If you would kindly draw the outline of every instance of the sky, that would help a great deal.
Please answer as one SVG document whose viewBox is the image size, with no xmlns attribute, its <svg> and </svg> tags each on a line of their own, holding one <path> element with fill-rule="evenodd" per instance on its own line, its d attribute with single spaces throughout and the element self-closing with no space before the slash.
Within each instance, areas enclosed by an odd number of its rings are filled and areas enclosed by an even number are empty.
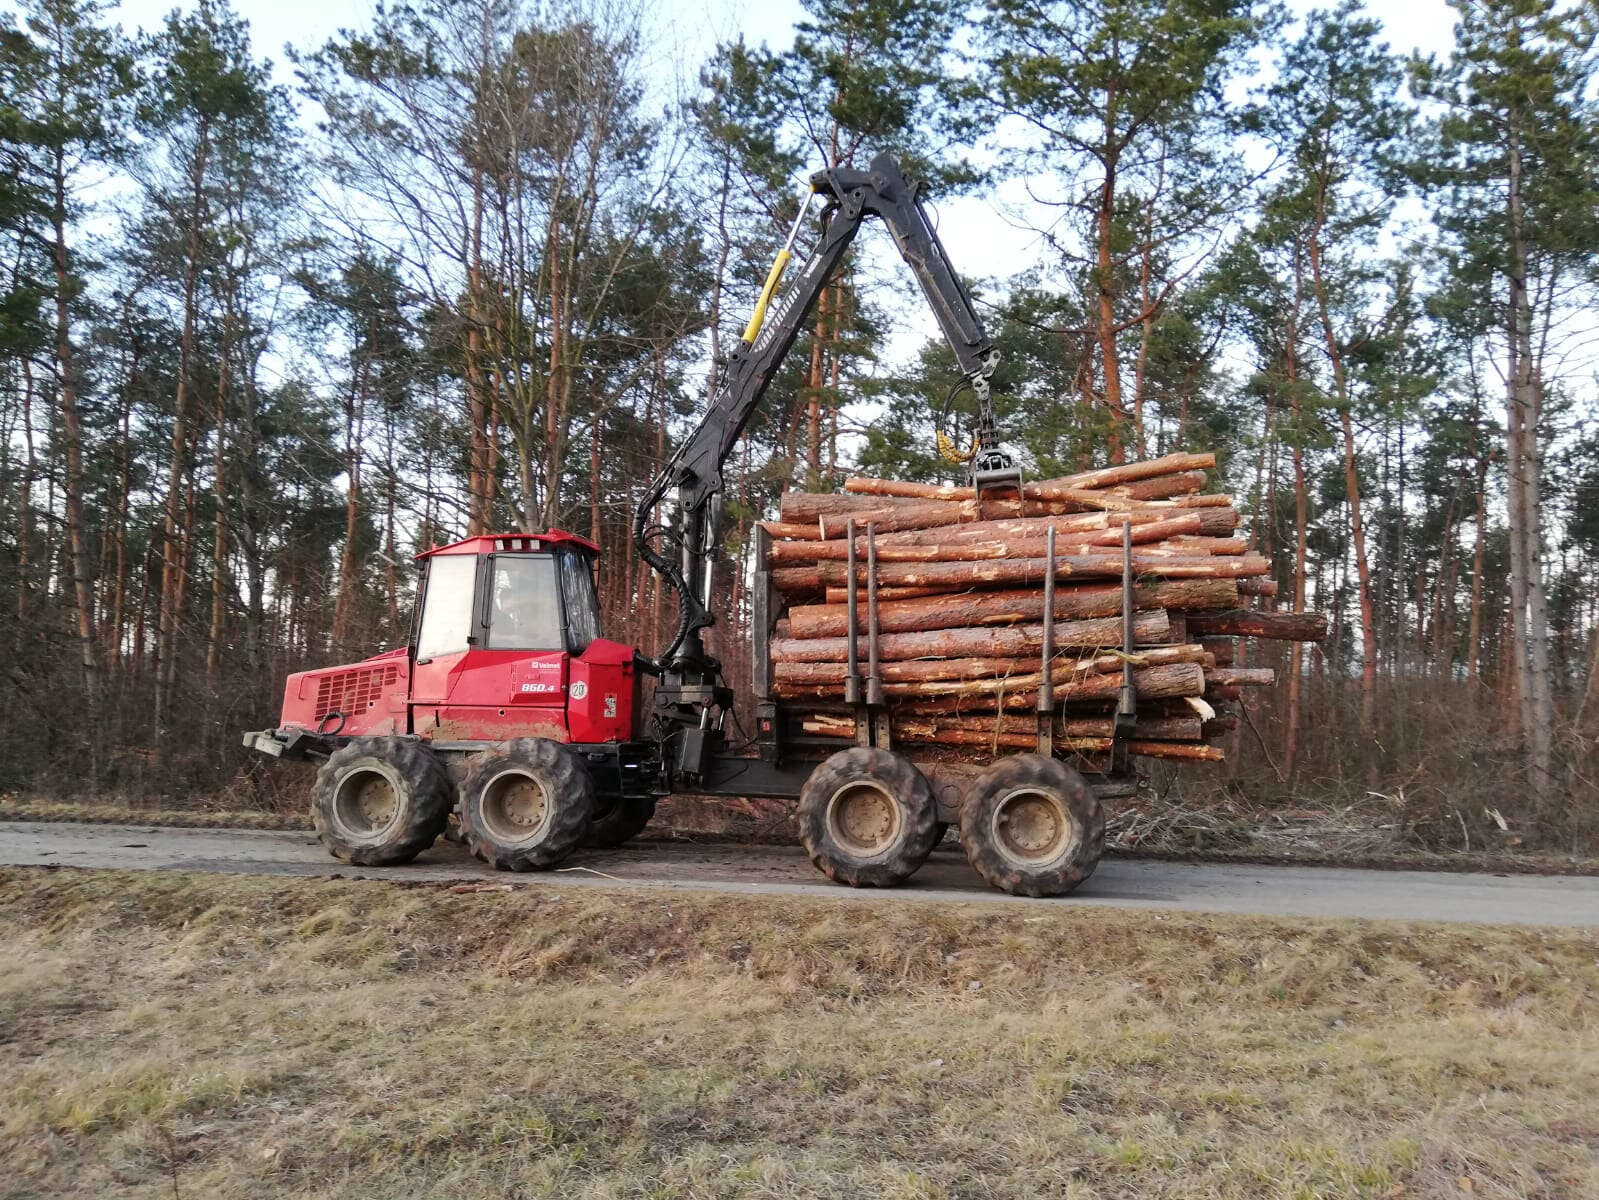
<svg viewBox="0 0 1599 1200">
<path fill-rule="evenodd" d="M 645 0 L 653 42 L 659 49 L 656 71 L 663 98 L 692 86 L 698 64 L 708 57 L 719 42 L 741 35 L 749 42 L 779 48 L 791 42 L 794 24 L 805 16 L 799 0 Z M 1003 279 L 1028 267 L 1041 250 L 1038 235 L 1027 226 L 1025 188 L 1019 183 L 999 187 L 995 195 L 962 197 L 938 204 L 940 225 L 956 265 L 975 260 L 981 268 L 966 267 L 967 272 Z M 341 29 L 367 27 L 374 8 L 372 0 L 232 0 L 237 11 L 250 21 L 258 51 L 273 58 L 285 83 L 291 80 L 282 49 L 287 42 L 303 49 L 321 44 Z M 1384 25 L 1390 44 L 1397 52 L 1446 53 L 1450 42 L 1453 16 L 1445 0 L 1403 0 L 1369 5 Z M 126 28 L 153 28 L 174 5 L 172 0 L 125 0 L 113 11 Z M 1289 10 L 1300 14 L 1318 6 L 1317 0 L 1288 0 Z M 774 248 L 784 232 L 774 229 Z M 194 5 L 184 0 L 175 6 L 188 9 Z M 1320 6 L 1329 8 L 1334 0 L 1320 0 Z"/>
<path fill-rule="evenodd" d="M 795 24 L 805 16 L 800 0 L 638 0 L 645 12 L 649 44 L 656 48 L 657 103 L 666 103 L 692 89 L 698 67 L 721 42 L 742 35 L 747 42 L 781 48 L 791 43 Z M 969 278 L 1007 279 L 1032 266 L 1044 251 L 1039 234 L 1029 225 L 1047 223 L 1049 216 L 1028 202 L 1025 181 L 1013 180 L 988 193 L 933 200 L 935 219 L 954 266 Z M 273 59 L 281 82 L 294 82 L 283 51 L 287 43 L 301 49 L 315 48 L 345 28 L 367 28 L 375 7 L 372 0 L 232 0 L 235 10 L 249 21 L 257 52 Z M 1371 0 L 1370 7 L 1383 24 L 1390 45 L 1396 52 L 1447 53 L 1451 38 L 1452 12 L 1444 0 Z M 904 278 L 904 302 L 888 301 L 896 326 L 886 357 L 890 364 L 906 363 L 937 329 L 930 313 L 916 301 L 907 273 Z M 154 29 L 171 9 L 195 7 L 190 0 L 123 0 L 111 13 L 127 29 Z M 1336 0 L 1287 0 L 1289 11 L 1300 15 L 1316 7 L 1330 7 Z M 893 258 L 886 236 L 879 244 L 868 234 L 862 244 Z M 774 252 L 786 231 L 773 228 Z M 0 11 L 10 7 L 13 0 L 0 0 Z"/>
</svg>

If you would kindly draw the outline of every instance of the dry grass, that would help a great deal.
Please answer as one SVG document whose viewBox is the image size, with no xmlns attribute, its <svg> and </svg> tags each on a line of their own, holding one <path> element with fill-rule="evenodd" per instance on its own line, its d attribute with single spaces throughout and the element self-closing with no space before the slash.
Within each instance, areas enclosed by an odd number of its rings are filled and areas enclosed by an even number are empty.
<svg viewBox="0 0 1599 1200">
<path fill-rule="evenodd" d="M 132 824 L 196 828 L 286 829 L 312 829 L 308 809 L 292 812 L 244 808 L 191 806 L 171 808 L 136 803 L 100 800 L 64 801 L 35 796 L 0 795 L 0 820 Z"/>
<path fill-rule="evenodd" d="M 1550 847 L 1528 849 L 1519 838 L 1497 829 L 1473 840 L 1462 823 L 1459 836 L 1448 846 L 1422 841 L 1407 822 L 1403 798 L 1369 793 L 1354 799 L 1305 795 L 1292 806 L 1253 801 L 1222 786 L 1192 797 L 1183 788 L 1164 785 L 1182 782 L 1182 776 L 1167 765 L 1133 799 L 1113 805 L 1107 820 L 1107 844 L 1113 852 L 1151 857 L 1306 863 L 1455 871 L 1489 871 L 1556 874 L 1599 874 L 1599 846 L 1580 852 L 1563 852 Z"/>
<path fill-rule="evenodd" d="M 1575 932 L 1173 916 L 1091 909 L 1025 909 L 535 888 L 466 893 L 386 884 L 12 869 L 0 872 L 0 1078 L 0 1196 L 686 1196 L 1569 1197 L 1599 1194 L 1599 1001 L 1599 936 Z"/>
</svg>

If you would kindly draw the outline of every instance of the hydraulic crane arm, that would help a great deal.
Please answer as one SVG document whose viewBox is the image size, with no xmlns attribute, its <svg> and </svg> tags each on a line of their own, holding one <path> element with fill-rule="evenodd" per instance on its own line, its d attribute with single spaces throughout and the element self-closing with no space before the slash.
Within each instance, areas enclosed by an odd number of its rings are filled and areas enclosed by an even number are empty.
<svg viewBox="0 0 1599 1200">
<path fill-rule="evenodd" d="M 917 185 L 906 181 L 894 160 L 886 154 L 875 157 L 867 171 L 835 167 L 812 175 L 810 194 L 824 197 L 821 237 L 794 283 L 768 320 L 767 314 L 809 203 L 803 206 L 788 240 L 772 269 L 740 345 L 729 356 L 722 385 L 696 427 L 644 495 L 637 511 L 633 535 L 638 552 L 679 593 L 680 623 L 672 643 L 653 666 L 665 672 L 663 706 L 678 703 L 681 716 L 709 711 L 717 664 L 706 656 L 698 631 L 715 622 L 709 611 L 710 565 L 717 537 L 724 465 L 864 220 L 875 215 L 884 222 L 928 301 L 978 403 L 977 447 L 972 466 L 976 487 L 1019 486 L 1019 476 L 1010 457 L 997 444 L 989 387 L 998 356 L 920 203 Z M 676 532 L 648 524 L 658 503 L 675 488 L 683 518 Z M 680 548 L 680 566 L 654 545 L 663 536 Z"/>
</svg>

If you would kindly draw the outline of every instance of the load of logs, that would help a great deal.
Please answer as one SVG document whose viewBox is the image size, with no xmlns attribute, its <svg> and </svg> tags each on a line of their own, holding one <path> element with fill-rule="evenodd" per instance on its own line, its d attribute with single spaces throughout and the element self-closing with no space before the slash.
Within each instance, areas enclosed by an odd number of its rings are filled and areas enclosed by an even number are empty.
<svg viewBox="0 0 1599 1200">
<path fill-rule="evenodd" d="M 1225 736 L 1235 728 L 1241 689 L 1273 684 L 1273 670 L 1246 666 L 1239 639 L 1320 640 L 1328 628 L 1323 615 L 1247 607 L 1276 595 L 1269 564 L 1238 532 L 1239 511 L 1232 497 L 1203 491 L 1214 454 L 1182 453 L 1035 482 L 998 500 L 966 488 L 866 478 L 847 479 L 844 494 L 786 493 L 776 522 L 765 522 L 769 581 L 785 608 L 772 629 L 770 689 L 809 737 L 855 737 L 855 718 L 840 702 L 864 700 L 859 680 L 867 676 L 896 742 L 955 748 L 968 755 L 1038 747 L 1045 728 L 1054 749 L 1080 755 L 1087 770 L 1107 770 L 1119 704 L 1123 705 L 1122 741 L 1133 756 L 1218 762 Z M 1129 728 L 1122 688 L 1130 681 L 1137 706 Z"/>
</svg>

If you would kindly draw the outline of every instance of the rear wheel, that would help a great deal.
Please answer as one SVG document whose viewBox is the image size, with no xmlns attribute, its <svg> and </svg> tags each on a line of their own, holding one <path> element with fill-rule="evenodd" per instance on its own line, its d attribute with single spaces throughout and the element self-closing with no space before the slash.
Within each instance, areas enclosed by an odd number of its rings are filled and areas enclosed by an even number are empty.
<svg viewBox="0 0 1599 1200">
<path fill-rule="evenodd" d="M 652 796 L 613 797 L 608 806 L 601 811 L 597 808 L 584 841 L 585 845 L 608 847 L 620 845 L 630 840 L 642 832 L 654 815 L 656 802 Z"/>
<path fill-rule="evenodd" d="M 461 783 L 460 825 L 465 842 L 477 857 L 501 869 L 520 871 L 548 869 L 566 858 L 582 839 L 589 826 L 594 804 L 593 783 L 585 766 L 560 744 L 539 737 L 511 741 L 471 757 Z"/>
<path fill-rule="evenodd" d="M 832 755 L 813 771 L 801 792 L 798 814 L 802 841 L 813 864 L 832 880 L 854 886 L 895 886 L 905 881 L 924 863 L 937 839 L 937 806 L 930 787 L 918 769 L 906 758 L 883 749 L 856 747 Z"/>
<path fill-rule="evenodd" d="M 333 856 L 357 866 L 386 866 L 407 863 L 430 846 L 445 828 L 454 799 L 447 771 L 432 750 L 418 741 L 391 737 L 356 739 L 331 754 L 318 773 L 313 790 L 312 815 L 318 836 Z"/>
<path fill-rule="evenodd" d="M 1103 851 L 1104 819 L 1100 801 L 1079 775 L 1057 760 L 1035 754 L 1019 754 L 1000 759 L 975 780 L 963 804 L 961 815 L 961 842 L 971 864 L 988 883 L 1012 894 L 1037 897 L 1068 893 L 1091 875 Z"/>
</svg>

